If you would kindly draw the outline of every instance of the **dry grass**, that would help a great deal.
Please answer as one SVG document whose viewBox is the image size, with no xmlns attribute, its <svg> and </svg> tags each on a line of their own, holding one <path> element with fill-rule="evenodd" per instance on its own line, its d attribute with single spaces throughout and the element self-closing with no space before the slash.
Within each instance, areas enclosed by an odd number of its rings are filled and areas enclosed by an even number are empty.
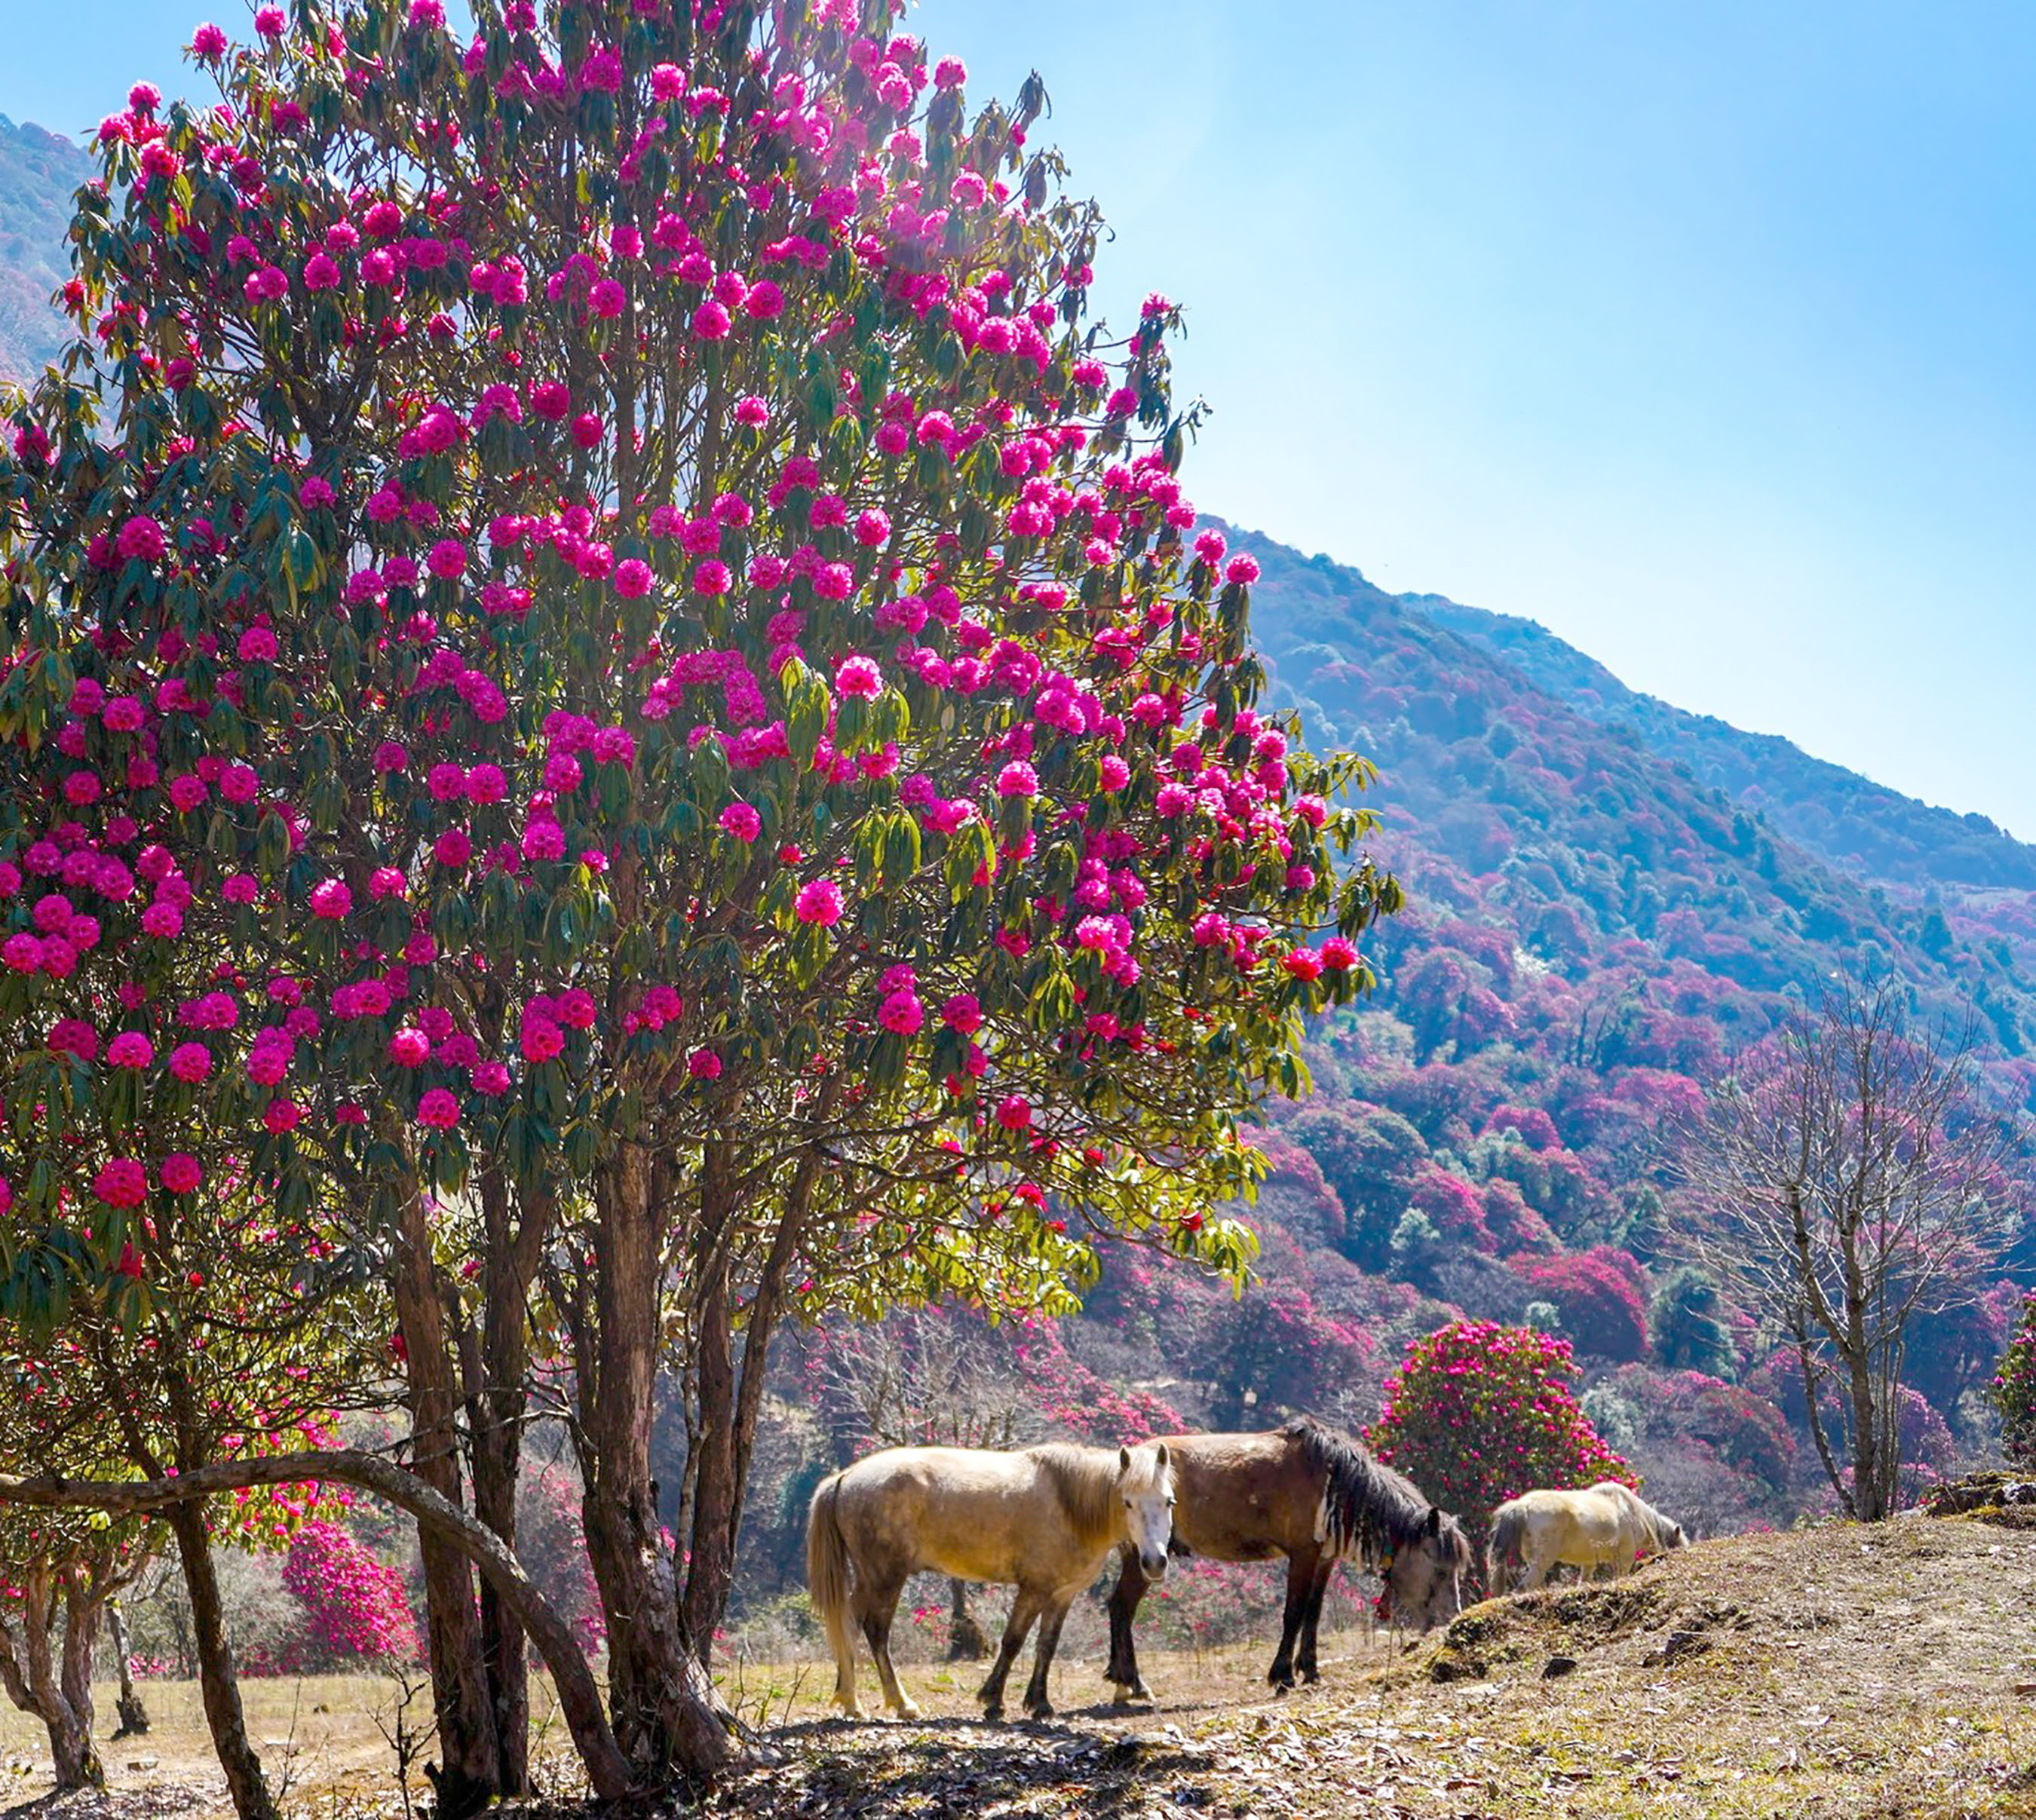
<svg viewBox="0 0 2036 1820">
<path fill-rule="evenodd" d="M 1114 1820 L 1190 1815 L 1443 1820 L 1689 1816 L 1706 1820 L 1887 1820 L 2036 1814 L 2036 1532 L 1916 1518 L 1869 1531 L 1847 1526 L 1712 1542 L 1650 1566 L 1631 1580 L 1488 1602 L 1408 1652 L 1354 1632 L 1326 1641 L 1322 1684 L 1275 1698 L 1261 1680 L 1272 1636 L 1196 1656 L 1148 1653 L 1156 1709 L 1110 1706 L 1094 1650 L 1064 1651 L 1053 1690 L 1066 1709 L 1052 1722 L 986 1726 L 974 1716 L 978 1669 L 917 1665 L 904 1678 L 928 1717 L 911 1725 L 826 1717 L 831 1672 L 813 1663 L 745 1667 L 724 1684 L 756 1730 L 764 1758 L 714 1799 L 719 1820 L 792 1820 L 793 1816 L 1096 1817 Z M 365 1677 L 248 1684 L 251 1730 L 275 1769 L 292 1765 L 291 1808 L 315 1820 L 398 1811 L 382 1733 L 394 1690 Z M 135 1820 L 223 1811 L 193 1688 L 158 1682 L 149 1690 L 156 1730 L 107 1750 L 114 1800 L 66 1805 L 66 1820 Z M 47 1788 L 40 1733 L 11 1713 L 0 1719 L 0 1751 L 35 1769 L 13 1778 L 17 1801 Z"/>
<path fill-rule="evenodd" d="M 291 1811 L 317 1820 L 377 1807 L 402 1811 L 392 1743 L 405 1691 L 394 1679 L 383 1675 L 246 1679 L 240 1684 L 247 1726 L 272 1783 Z M 158 1680 L 140 1684 L 152 1724 L 144 1736 L 111 1740 L 115 1690 L 110 1684 L 95 1688 L 101 1755 L 108 1776 L 107 1796 L 73 1797 L 49 1807 L 71 1820 L 153 1820 L 156 1815 L 185 1813 L 200 1817 L 230 1813 L 195 1681 Z M 47 1801 L 50 1758 L 46 1731 L 39 1722 L 0 1701 L 0 1810 L 10 1813 Z M 564 1736 L 547 1679 L 534 1676 L 532 1694 L 538 1747 L 556 1750 Z M 419 1684 L 402 1717 L 411 1731 L 429 1730 L 432 1717 L 428 1682 Z M 414 1798 L 427 1796 L 420 1758 L 411 1772 Z"/>
</svg>

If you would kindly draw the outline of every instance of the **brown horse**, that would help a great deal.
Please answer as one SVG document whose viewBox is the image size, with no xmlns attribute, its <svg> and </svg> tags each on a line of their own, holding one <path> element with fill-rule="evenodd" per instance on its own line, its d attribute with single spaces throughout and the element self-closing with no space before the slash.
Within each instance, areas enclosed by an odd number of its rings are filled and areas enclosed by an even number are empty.
<svg viewBox="0 0 2036 1820">
<path fill-rule="evenodd" d="M 1015 1584 L 1018 1589 L 995 1664 L 979 1694 L 989 1719 L 1000 1716 L 1010 1665 L 1035 1618 L 1042 1620 L 1025 1707 L 1035 1718 L 1051 1716 L 1046 1679 L 1069 1606 L 1118 1548 L 1156 1578 L 1165 1572 L 1174 1496 L 1167 1445 L 1117 1450 L 1051 1444 L 1013 1453 L 942 1447 L 902 1447 L 874 1453 L 824 1480 L 812 1498 L 808 1535 L 809 1588 L 838 1664 L 836 1701 L 851 1718 L 858 1714 L 851 1615 L 872 1648 L 888 1706 L 907 1719 L 918 1710 L 900 1690 L 888 1652 L 888 1635 L 903 1585 L 912 1573 L 929 1569 L 959 1579 Z"/>
<path fill-rule="evenodd" d="M 1472 1551 L 1457 1519 L 1431 1503 L 1408 1479 L 1377 1460 L 1355 1439 L 1305 1415 L 1269 1433 L 1167 1437 L 1177 1491 L 1173 1548 L 1221 1562 L 1252 1562 L 1284 1554 L 1289 1562 L 1283 1634 L 1267 1678 L 1276 1688 L 1318 1679 L 1317 1636 L 1324 1595 L 1337 1561 L 1348 1558 L 1385 1580 L 1390 1613 L 1424 1630 L 1453 1619 L 1461 1608 L 1461 1576 L 1472 1563 Z M 1137 1671 L 1132 1624 L 1150 1577 L 1129 1553 L 1110 1601 L 1110 1658 L 1106 1674 L 1119 1699 L 1151 1697 Z"/>
</svg>

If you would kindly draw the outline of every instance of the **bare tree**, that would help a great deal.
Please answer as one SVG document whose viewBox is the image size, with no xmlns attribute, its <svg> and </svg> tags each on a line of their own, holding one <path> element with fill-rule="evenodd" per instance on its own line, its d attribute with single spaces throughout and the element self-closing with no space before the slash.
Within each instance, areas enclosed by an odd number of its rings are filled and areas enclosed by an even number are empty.
<svg viewBox="0 0 2036 1820">
<path fill-rule="evenodd" d="M 2020 1136 L 2012 1122 L 1991 1107 L 1973 1062 L 1974 1027 L 1918 1029 L 1897 985 L 1844 982 L 1800 1008 L 1714 1093 L 1705 1117 L 1680 1134 L 1676 1162 L 1694 1222 L 1680 1244 L 1791 1349 L 1801 1371 L 1811 1430 L 1823 1466 L 1849 1515 L 1868 1522 L 1890 1516 L 1896 1504 L 1900 1469 L 1899 1396 L 1905 1345 L 1912 1323 L 1972 1301 L 2014 1230 Z M 1838 1392 L 1834 1413 L 1823 1401 L 1827 1388 Z"/>
<path fill-rule="evenodd" d="M 1027 1390 L 1007 1356 L 981 1325 L 963 1316 L 935 1309 L 918 1309 L 852 1330 L 827 1354 L 830 1389 L 858 1415 L 865 1430 L 884 1445 L 944 1445 L 978 1448 L 1009 1448 L 1030 1426 Z M 950 1660 L 974 1660 L 988 1655 L 988 1641 L 969 1607 L 966 1581 L 950 1580 Z"/>
</svg>

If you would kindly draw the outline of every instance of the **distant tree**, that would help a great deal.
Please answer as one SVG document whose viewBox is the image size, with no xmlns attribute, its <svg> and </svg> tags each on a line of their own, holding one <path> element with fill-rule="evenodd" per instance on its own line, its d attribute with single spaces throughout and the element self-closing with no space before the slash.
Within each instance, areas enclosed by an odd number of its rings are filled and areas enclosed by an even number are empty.
<svg viewBox="0 0 2036 1820">
<path fill-rule="evenodd" d="M 1397 1113 L 1375 1106 L 1312 1106 L 1292 1120 L 1287 1129 L 1293 1141 L 1311 1155 L 1343 1205 L 1345 1219 L 1344 1240 L 1340 1249 L 1364 1268 L 1378 1269 L 1386 1263 L 1394 1229 L 1427 1158 L 1427 1144 L 1414 1125 Z"/>
<path fill-rule="evenodd" d="M 1648 1347 L 1648 1332 L 1640 1269 L 1629 1253 L 1600 1245 L 1582 1253 L 1521 1264 L 1520 1273 L 1542 1298 L 1553 1301 L 1561 1311 L 1563 1328 L 1585 1355 L 1628 1362 L 1644 1358 Z"/>
<path fill-rule="evenodd" d="M 1872 1522 L 1893 1513 L 1901 1485 L 1901 1386 L 1913 1324 L 1970 1303 L 2011 1231 L 2015 1129 L 1988 1110 L 1970 1061 L 1970 1032 L 1917 1031 L 1894 985 L 1848 983 L 1791 1014 L 1779 1032 L 1714 1094 L 1706 1117 L 1681 1133 L 1676 1166 L 1696 1220 L 1683 1242 L 1687 1253 L 1787 1343 L 1803 1378 L 1810 1432 L 1846 1513 Z M 1835 1423 L 1820 1394 L 1828 1383 L 1841 1393 Z"/>
<path fill-rule="evenodd" d="M 1730 1332 L 1723 1318 L 1721 1299 L 1716 1279 L 1702 1267 L 1686 1264 L 1673 1271 L 1655 1295 L 1650 1315 L 1654 1351 L 1664 1367 L 1723 1377 L 1732 1371 L 1735 1359 Z"/>
</svg>

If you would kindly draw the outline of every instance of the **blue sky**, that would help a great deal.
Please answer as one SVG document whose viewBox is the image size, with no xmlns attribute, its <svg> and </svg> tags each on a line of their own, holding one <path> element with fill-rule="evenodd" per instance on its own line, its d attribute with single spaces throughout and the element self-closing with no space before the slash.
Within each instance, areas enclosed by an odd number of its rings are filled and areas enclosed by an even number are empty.
<svg viewBox="0 0 2036 1820">
<path fill-rule="evenodd" d="M 2036 8 L 2024 4 L 1515 0 L 929 0 L 915 28 L 969 62 L 978 92 L 1042 71 L 1056 110 L 1045 127 L 1117 227 L 1099 276 L 1114 314 L 1157 288 L 1190 307 L 1182 379 L 1216 408 L 1187 475 L 1204 507 L 1355 564 L 1389 589 L 1430 590 L 1540 620 L 1638 686 L 2036 837 Z M 0 111 L 75 131 L 98 118 L 138 76 L 179 85 L 178 49 L 207 0 L 8 0 Z M 246 17 L 239 0 L 217 0 L 211 14 L 231 29 Z"/>
</svg>

